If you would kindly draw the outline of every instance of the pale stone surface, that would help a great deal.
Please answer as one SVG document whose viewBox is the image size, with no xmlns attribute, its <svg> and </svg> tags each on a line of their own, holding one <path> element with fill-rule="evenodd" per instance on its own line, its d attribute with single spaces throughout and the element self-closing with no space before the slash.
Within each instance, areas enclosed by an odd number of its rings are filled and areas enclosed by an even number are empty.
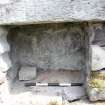
<svg viewBox="0 0 105 105">
<path fill-rule="evenodd" d="M 11 85 L 12 90 L 10 91 L 14 94 L 17 94 L 29 91 L 30 93 L 31 91 L 34 95 L 38 94 L 36 95 L 52 96 L 59 96 L 63 97 L 63 99 L 71 101 L 77 99 L 81 99 L 84 95 L 85 97 L 85 91 L 83 87 L 78 87 L 80 86 L 76 87 L 75 86 L 73 87 L 50 87 L 52 86 L 48 87 L 44 86 L 44 87 L 37 86 L 33 87 L 24 87 L 24 83 L 23 85 L 24 82 L 20 83 L 22 82 L 15 81 L 15 83 L 13 83 L 12 87 Z"/>
<path fill-rule="evenodd" d="M 84 58 L 85 43 L 84 40 L 84 33 L 83 26 L 80 24 L 64 23 L 60 24 L 49 24 L 41 25 L 29 26 L 17 27 L 17 28 L 12 30 L 13 33 L 10 33 L 9 40 L 9 41 L 11 45 L 11 57 L 14 62 L 14 59 L 22 65 L 33 65 L 46 70 L 46 69 L 59 70 L 57 69 L 76 70 L 81 70 L 85 66 L 83 62 Z"/>
<path fill-rule="evenodd" d="M 83 87 L 78 87 L 80 86 L 76 87 L 75 86 L 73 87 L 69 87 L 64 89 L 64 94 L 66 95 L 62 96 L 66 99 L 64 100 L 72 101 L 78 99 L 76 100 L 81 99 L 83 99 L 81 98 L 85 96 L 85 91 Z"/>
<path fill-rule="evenodd" d="M 5 82 L 6 78 L 6 73 L 3 73 L 1 70 L 0 73 L 0 85 Z"/>
<path fill-rule="evenodd" d="M 24 88 L 24 92 L 16 94 L 12 94 L 10 90 L 11 87 L 9 82 L 11 81 L 6 82 L 8 81 L 6 81 L 4 84 L 0 85 L 0 105 L 47 105 L 51 102 L 55 102 L 59 103 L 56 105 L 62 105 L 62 101 L 63 101 L 61 96 L 52 96 L 40 95 L 34 94 L 28 91 Z M 19 92 L 18 89 L 18 87 L 16 91 Z M 19 83 L 17 86 L 19 87 Z"/>
<path fill-rule="evenodd" d="M 49 0 L 29 0 L 2 0 L 0 4 L 0 24 L 28 24 L 32 23 L 32 24 L 36 23 L 40 23 L 43 22 L 43 23 L 47 22 L 51 22 L 74 21 L 100 21 L 105 20 L 105 7 L 104 9 L 105 1 L 103 0 L 69 0 Z"/>
<path fill-rule="evenodd" d="M 0 54 L 7 52 L 11 51 L 10 50 L 10 47 L 7 41 L 7 35 L 3 35 L 1 36 L 0 37 Z"/>
<path fill-rule="evenodd" d="M 88 31 L 90 34 L 90 46 L 89 46 L 91 49 L 91 56 L 90 54 L 91 60 L 91 70 L 92 70 L 90 74 L 88 84 L 90 86 L 86 87 L 88 88 L 88 93 L 90 101 L 92 101 L 105 100 L 105 74 L 104 70 L 105 66 L 105 27 L 104 23 L 92 23 L 94 24 L 90 24 L 89 27 L 90 30 Z"/>
<path fill-rule="evenodd" d="M 95 70 L 99 70 L 103 68 L 105 68 L 105 27 L 103 23 L 93 23 L 95 24 L 90 24 L 89 26 L 90 30 L 87 31 L 90 33 L 90 43 L 91 47 L 90 45 L 91 50 L 91 54 L 92 54 L 91 58 L 93 59 L 91 59 L 92 63 L 91 61 L 92 65 L 91 64 L 93 72 Z"/>
<path fill-rule="evenodd" d="M 100 70 L 101 69 L 105 68 L 105 49 L 97 45 L 93 45 L 91 46 L 92 54 L 92 71 Z"/>
<path fill-rule="evenodd" d="M 22 66 L 19 71 L 19 80 L 32 80 L 36 78 L 37 72 L 36 67 Z"/>
<path fill-rule="evenodd" d="M 0 55 L 0 71 L 4 72 L 8 70 L 11 66 L 11 61 L 9 57 L 8 53 L 3 53 L 5 54 Z"/>
<path fill-rule="evenodd" d="M 92 101 L 98 101 L 96 100 L 104 101 L 105 99 L 105 89 L 101 90 L 103 89 L 95 88 L 91 88 L 91 90 L 90 88 L 88 92 L 89 96 L 89 100 Z"/>
</svg>

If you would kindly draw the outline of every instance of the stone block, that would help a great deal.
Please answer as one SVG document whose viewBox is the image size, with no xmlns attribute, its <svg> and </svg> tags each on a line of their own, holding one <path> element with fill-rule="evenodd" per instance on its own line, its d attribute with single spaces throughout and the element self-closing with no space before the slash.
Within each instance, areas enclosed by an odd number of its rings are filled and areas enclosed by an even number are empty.
<svg viewBox="0 0 105 105">
<path fill-rule="evenodd" d="M 4 72 L 8 70 L 11 66 L 11 64 L 12 66 L 11 61 L 9 57 L 8 53 L 3 53 L 5 54 L 0 55 L 0 71 Z"/>
<path fill-rule="evenodd" d="M 2 0 L 3 2 L 0 0 L 1 4 L 0 2 L 0 24 L 31 24 L 50 22 L 69 22 L 76 21 L 74 22 L 81 21 L 104 21 L 105 19 L 105 8 L 104 10 L 105 1 L 103 0 L 99 1 L 101 0 L 52 0 L 54 1 L 50 0 L 46 1 L 47 0 L 8 0 L 8 2 L 6 2 Z"/>
<path fill-rule="evenodd" d="M 105 71 L 103 70 L 101 71 L 92 71 L 91 76 L 89 82 L 88 92 L 90 101 L 96 101 L 101 100 L 105 100 Z"/>
<path fill-rule="evenodd" d="M 23 66 L 22 66 L 19 71 L 19 80 L 31 80 L 35 79 L 37 72 L 35 67 Z"/>
<path fill-rule="evenodd" d="M 91 33 L 90 36 L 91 54 L 92 54 L 91 59 L 92 57 L 91 62 L 92 60 L 91 64 L 92 63 L 91 67 L 92 65 L 92 70 L 95 71 L 99 70 L 103 68 L 105 68 L 105 27 L 103 23 L 93 23 L 95 24 L 90 24 L 89 27 L 90 31 L 89 29 L 89 33 Z"/>
<path fill-rule="evenodd" d="M 99 70 L 105 68 L 105 48 L 101 47 L 97 45 L 91 45 L 91 47 L 92 53 L 91 51 L 92 55 L 92 71 L 93 71 Z"/>
</svg>

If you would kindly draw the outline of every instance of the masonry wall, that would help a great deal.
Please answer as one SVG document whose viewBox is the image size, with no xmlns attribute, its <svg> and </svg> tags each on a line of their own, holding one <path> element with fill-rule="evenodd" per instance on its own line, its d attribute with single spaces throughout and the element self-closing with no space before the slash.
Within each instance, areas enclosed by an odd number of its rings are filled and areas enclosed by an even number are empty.
<svg viewBox="0 0 105 105">
<path fill-rule="evenodd" d="M 13 61 L 18 63 L 22 66 L 26 65 L 35 66 L 38 68 L 44 69 L 45 70 L 49 69 L 50 70 L 57 70 L 61 69 L 68 70 L 83 70 L 85 67 L 84 63 L 84 59 L 85 55 L 84 56 L 85 46 L 85 32 L 84 28 L 82 24 L 63 23 L 59 24 L 46 24 L 40 25 L 26 26 L 22 26 L 14 28 L 11 30 L 8 36 L 8 39 L 10 43 L 11 47 L 11 57 Z"/>
<path fill-rule="evenodd" d="M 0 40 L 0 90 L 1 94 L 0 97 L 3 101 L 5 104 L 5 98 L 9 100 L 8 96 L 12 98 L 12 96 L 10 96 L 11 92 L 9 90 L 9 84 L 5 85 L 6 82 L 7 84 L 9 80 L 8 79 L 7 72 L 12 66 L 13 68 L 15 63 L 20 62 L 21 65 L 27 65 L 27 64 L 36 66 L 35 59 L 35 57 L 32 57 L 29 55 L 36 54 L 38 58 L 37 58 L 39 62 L 44 60 L 46 61 L 48 62 L 46 67 L 39 64 L 39 67 L 46 69 L 60 69 L 60 67 L 65 68 L 68 70 L 68 68 L 72 68 L 72 70 L 83 70 L 86 74 L 85 73 L 87 81 L 87 88 L 86 86 L 87 92 L 87 97 L 88 95 L 90 101 L 105 100 L 105 85 L 104 81 L 105 77 L 105 66 L 104 68 L 105 62 L 105 58 L 104 60 L 105 54 L 105 50 L 104 46 L 105 42 L 104 36 L 105 38 L 105 29 L 104 23 L 82 23 L 80 24 L 66 23 L 61 25 L 55 24 L 44 24 L 40 26 L 41 25 L 29 26 L 12 26 L 14 27 L 9 29 L 11 30 L 7 30 L 7 28 L 2 26 L 0 29 L 0 35 L 1 33 Z M 49 58 L 53 61 L 54 55 L 56 55 L 55 59 L 60 58 L 57 60 L 62 61 L 60 65 L 55 61 L 57 65 L 56 66 L 52 63 L 47 61 Z M 76 63 L 71 61 L 75 61 L 68 58 L 69 55 L 72 55 L 72 57 L 76 57 Z M 35 50 L 37 47 L 40 48 L 42 56 L 37 55 L 38 53 L 39 55 L 39 49 Z M 9 43 L 11 47 L 11 52 L 9 58 L 8 52 L 10 52 L 10 50 Z M 65 59 L 67 56 L 67 61 L 65 64 L 65 60 L 61 57 L 63 56 Z M 49 53 L 51 51 L 53 56 L 52 59 Z M 7 41 L 7 34 L 9 31 L 8 38 L 9 44 Z M 47 46 L 47 56 L 45 50 L 46 52 L 45 46 Z M 55 49 L 52 49 L 54 45 L 56 45 Z M 42 64 L 44 65 L 47 63 L 43 62 Z M 19 55 L 15 58 L 17 59 L 14 59 L 15 56 Z M 20 48 L 25 48 L 25 50 L 24 50 Z M 62 53 L 65 52 L 68 51 L 67 53 Z M 13 62 L 12 64 L 11 66 L 11 61 Z M 78 64 L 77 62 L 82 62 Z M 38 45 L 36 46 L 32 47 L 34 46 L 33 45 Z M 10 44 L 10 40 L 11 38 L 11 42 Z M 28 46 L 28 45 L 32 45 L 32 46 Z M 43 59 L 38 59 L 41 58 L 42 57 Z M 49 44 L 45 43 L 48 42 Z M 72 66 L 70 65 L 75 64 Z M 6 88 L 6 91 L 2 91 L 5 90 Z M 34 31 L 37 30 L 36 32 Z M 69 42 L 71 41 L 72 43 Z M 67 62 L 70 61 L 69 63 Z M 88 66 L 87 68 L 85 67 Z"/>
</svg>

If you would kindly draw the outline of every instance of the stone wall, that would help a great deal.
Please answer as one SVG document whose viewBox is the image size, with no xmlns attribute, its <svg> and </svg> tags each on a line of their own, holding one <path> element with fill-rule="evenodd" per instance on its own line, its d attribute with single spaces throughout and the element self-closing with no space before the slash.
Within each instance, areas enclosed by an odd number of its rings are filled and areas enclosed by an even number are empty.
<svg viewBox="0 0 105 105">
<path fill-rule="evenodd" d="M 85 55 L 84 56 L 85 46 L 85 40 L 84 35 L 85 37 L 85 32 L 83 28 L 84 25 L 80 24 L 64 23 L 60 24 L 46 24 L 42 25 L 26 26 L 22 26 L 15 28 L 12 29 L 9 34 L 8 39 L 11 45 L 11 60 L 12 58 L 13 62 L 16 62 L 22 66 L 28 65 L 29 66 L 34 66 L 45 70 L 49 69 L 50 70 L 57 70 L 61 69 L 68 70 L 81 70 L 85 67 L 84 63 L 84 59 Z"/>
<path fill-rule="evenodd" d="M 54 69 L 52 70 L 61 69 L 66 69 L 70 68 L 73 70 L 84 70 L 84 76 L 86 72 L 87 74 L 86 79 L 88 76 L 87 83 L 87 94 L 89 98 L 90 101 L 105 100 L 105 66 L 104 68 L 105 62 L 105 27 L 104 23 L 88 23 L 84 24 L 74 23 L 76 24 L 70 23 L 64 23 L 62 24 L 49 24 L 37 25 L 31 26 L 33 25 L 27 26 L 12 26 L 15 28 L 11 28 L 9 34 L 8 31 L 4 26 L 0 27 L 0 89 L 2 86 L 2 84 L 6 82 L 8 78 L 7 77 L 7 71 L 14 71 L 12 72 L 12 76 L 16 74 L 13 68 L 17 69 L 17 64 L 23 65 L 27 65 L 36 66 L 37 63 L 37 67 L 45 69 Z M 49 58 L 52 62 L 55 58 L 56 65 L 50 62 L 48 62 Z M 2 97 L 5 92 L 2 91 L 2 88 L 1 91 L 2 95 L 0 95 L 0 99 Z M 72 57 L 77 59 L 70 60 L 68 56 Z M 70 90 L 65 88 L 67 93 L 67 94 L 71 91 L 67 91 Z M 9 43 L 8 45 L 7 39 L 7 35 L 8 33 L 8 39 Z M 43 55 L 39 57 L 39 53 Z M 34 62 L 37 58 L 38 62 Z M 57 60 L 62 62 L 57 63 Z M 10 51 L 10 58 L 8 54 Z M 12 66 L 10 59 L 11 58 L 12 62 Z M 47 67 L 43 66 L 44 65 L 46 65 L 47 63 Z M 81 98 L 80 94 L 78 98 Z M 53 56 L 50 55 L 51 52 Z M 40 64 L 41 61 L 43 65 Z M 11 52 L 10 49 L 10 45 L 11 47 Z M 30 55 L 34 55 L 35 56 L 30 56 Z M 80 62 L 79 64 L 76 62 Z M 4 96 L 7 98 L 8 94 L 7 96 Z M 67 97 L 69 100 L 69 95 L 68 97 Z M 5 101 L 5 97 L 3 100 Z M 74 64 L 73 66 L 71 65 Z"/>
<path fill-rule="evenodd" d="M 105 100 L 105 24 L 103 23 L 92 23 L 94 24 L 89 24 L 90 40 L 90 44 L 91 56 L 90 54 L 91 58 L 91 67 L 90 80 L 88 81 L 89 83 L 89 92 L 88 90 L 89 97 L 91 101 L 101 100 Z"/>
</svg>

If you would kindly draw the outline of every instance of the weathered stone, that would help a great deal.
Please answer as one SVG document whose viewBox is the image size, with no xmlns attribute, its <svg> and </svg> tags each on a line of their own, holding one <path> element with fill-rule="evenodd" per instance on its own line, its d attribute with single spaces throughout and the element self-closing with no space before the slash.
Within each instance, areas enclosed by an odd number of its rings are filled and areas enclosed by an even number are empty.
<svg viewBox="0 0 105 105">
<path fill-rule="evenodd" d="M 104 24 L 100 23 L 99 24 L 95 23 L 96 24 L 91 24 L 89 25 L 90 31 L 89 29 L 90 37 L 90 45 L 92 45 L 88 47 L 91 47 L 91 56 L 90 54 L 91 60 L 91 68 L 92 72 L 91 70 L 90 75 L 88 79 L 88 85 L 90 85 L 86 88 L 88 88 L 88 93 L 90 101 L 92 101 L 105 100 L 105 70 L 104 72 L 105 64 L 105 28 Z"/>
<path fill-rule="evenodd" d="M 82 70 L 80 69 L 84 68 L 84 62 L 83 64 L 85 46 L 84 43 L 84 31 L 82 26 L 80 25 L 82 24 L 70 24 L 64 23 L 66 24 L 61 23 L 63 24 L 53 24 L 39 25 L 22 27 L 14 29 L 12 30 L 15 32 L 11 33 L 10 34 L 9 39 L 11 46 L 11 54 L 12 60 L 16 59 L 21 65 L 33 65 L 46 70 L 46 69 L 59 70 L 57 69 L 76 70 Z M 13 34 L 16 33 L 16 35 Z"/>
<path fill-rule="evenodd" d="M 32 80 L 36 78 L 36 76 L 37 72 L 35 67 L 23 66 L 25 67 L 22 66 L 19 71 L 19 80 Z"/>
<path fill-rule="evenodd" d="M 94 71 L 95 70 L 99 70 L 103 68 L 105 68 L 105 29 L 104 24 L 100 23 L 95 23 L 97 24 L 90 24 L 89 28 L 91 29 L 89 30 L 90 36 L 90 42 L 91 46 L 88 47 L 91 47 L 91 51 L 92 57 L 91 55 L 92 60 L 91 58 L 92 63 L 91 61 L 92 65 L 92 70 Z"/>
<path fill-rule="evenodd" d="M 1 26 L 0 29 L 0 37 L 3 36 L 7 36 L 8 32 L 8 31 L 5 27 Z"/>
<path fill-rule="evenodd" d="M 51 96 L 59 96 L 63 97 L 64 101 L 65 100 L 71 101 L 81 99 L 85 96 L 85 91 L 83 87 L 78 87 L 80 86 L 76 87 L 75 86 L 73 87 L 53 87 L 49 86 L 51 87 L 47 87 L 43 86 L 45 87 L 35 86 L 37 87 L 32 87 L 31 90 L 32 91 L 38 95 Z"/>
<path fill-rule="evenodd" d="M 0 71 L 0 85 L 5 82 L 6 78 L 6 73 L 4 73 Z"/>
<path fill-rule="evenodd" d="M 8 70 L 11 66 L 11 63 L 8 53 L 3 53 L 5 54 L 0 55 L 0 71 L 4 72 Z"/>
<path fill-rule="evenodd" d="M 69 0 L 71 1 L 65 0 L 50 0 L 48 1 L 44 0 L 38 1 L 40 0 L 8 0 L 6 3 L 5 0 L 0 3 L 0 24 L 28 24 L 32 23 L 32 24 L 36 23 L 55 22 L 59 22 L 66 21 L 64 22 L 71 21 L 101 21 L 105 20 L 105 7 L 104 9 L 105 1 L 103 0 L 93 0 L 95 1 L 89 0 L 78 0 L 80 1 L 74 0 Z"/>
<path fill-rule="evenodd" d="M 91 45 L 92 53 L 92 71 L 100 70 L 104 68 L 105 68 L 105 49 L 97 45 Z"/>
<path fill-rule="evenodd" d="M 89 98 L 91 101 L 104 100 L 105 100 L 105 71 L 103 70 L 101 71 L 92 71 L 89 83 L 88 94 L 89 94 Z"/>
<path fill-rule="evenodd" d="M 63 98 L 64 96 L 65 100 L 71 101 L 81 99 L 84 95 L 85 97 L 85 91 L 83 87 L 78 87 L 80 86 L 76 87 L 75 86 L 73 87 L 69 87 L 64 89 L 64 93 Z"/>
<path fill-rule="evenodd" d="M 6 35 L 2 35 L 4 36 L 0 36 L 0 54 L 10 51 L 10 49 L 9 44 L 8 44 Z"/>
<path fill-rule="evenodd" d="M 75 83 L 73 82 L 78 83 L 83 83 L 85 78 L 84 73 L 82 71 L 78 71 L 77 69 L 77 71 L 65 70 L 55 70 L 57 71 L 53 70 L 45 70 L 47 71 L 42 70 L 38 70 L 38 74 L 36 79 L 35 80 L 36 82 L 51 83 L 56 83 L 54 82 L 61 83 Z"/>
</svg>

